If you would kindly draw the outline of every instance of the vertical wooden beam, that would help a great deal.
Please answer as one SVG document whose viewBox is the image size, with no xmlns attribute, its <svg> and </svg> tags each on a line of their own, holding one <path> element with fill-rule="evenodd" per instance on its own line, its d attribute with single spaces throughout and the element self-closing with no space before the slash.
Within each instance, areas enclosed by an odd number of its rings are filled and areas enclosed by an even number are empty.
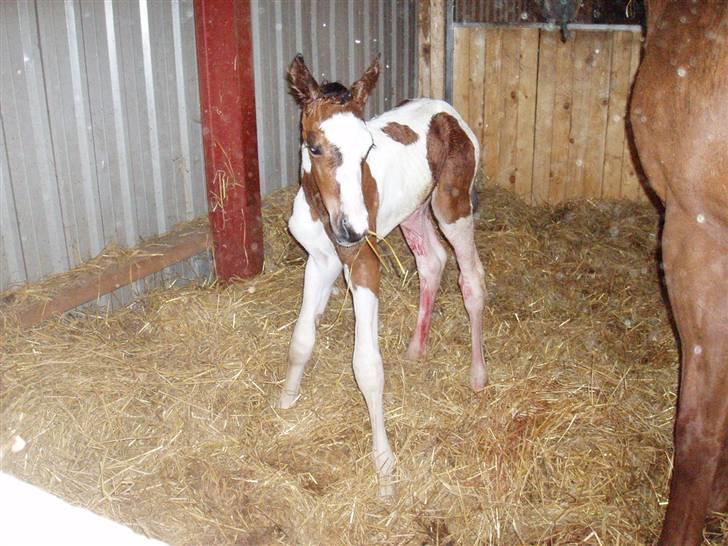
<svg viewBox="0 0 728 546">
<path fill-rule="evenodd" d="M 564 201 L 568 182 L 568 157 L 571 144 L 569 140 L 572 120 L 573 84 L 574 61 L 573 52 L 575 39 L 574 32 L 566 43 L 562 43 L 560 38 L 556 37 L 556 43 L 555 60 L 552 72 L 557 79 L 554 91 L 553 117 L 551 131 L 552 144 L 550 162 L 548 203 L 553 204 Z M 557 35 L 556 30 L 552 34 Z"/>
<path fill-rule="evenodd" d="M 418 86 L 417 95 L 423 97 L 429 97 L 431 94 L 431 78 L 430 73 L 431 57 L 430 24 L 430 0 L 419 0 L 418 5 L 418 16 L 417 20 L 418 28 Z"/>
<path fill-rule="evenodd" d="M 518 112 L 516 150 L 516 180 L 514 189 L 528 204 L 533 202 L 534 133 L 536 125 L 536 109 L 538 65 L 539 30 L 532 28 L 522 28 L 518 30 L 520 37 L 520 46 L 518 66 L 519 72 L 517 98 L 518 96 Z"/>
<path fill-rule="evenodd" d="M 520 61 L 520 31 L 516 28 L 504 28 L 501 33 L 502 53 L 501 84 L 499 102 L 503 113 L 502 122 L 500 126 L 500 136 L 498 162 L 498 170 L 496 176 L 496 183 L 515 192 L 517 179 L 516 162 L 516 145 L 518 133 L 518 119 L 519 101 L 518 92 L 520 75 L 519 71 Z"/>
<path fill-rule="evenodd" d="M 484 99 L 483 113 L 484 117 L 483 138 L 481 149 L 481 162 L 483 166 L 486 184 L 497 184 L 498 179 L 500 150 L 500 134 L 504 119 L 504 112 L 502 106 L 502 100 L 501 85 L 503 60 L 502 59 L 502 34 L 508 29 L 500 28 L 490 28 L 485 30 L 485 36 Z"/>
<path fill-rule="evenodd" d="M 418 44 L 419 60 L 418 64 L 419 74 L 419 84 L 418 95 L 433 98 L 444 98 L 445 89 L 446 27 L 446 0 L 418 0 Z"/>
<path fill-rule="evenodd" d="M 591 35 L 593 39 L 592 46 L 593 62 L 591 87 L 587 111 L 589 123 L 588 128 L 588 142 L 584 156 L 583 183 L 583 195 L 589 198 L 600 197 L 602 194 L 606 144 L 606 136 L 608 124 L 608 116 L 612 36 L 615 31 L 592 31 Z"/>
<path fill-rule="evenodd" d="M 253 276 L 263 269 L 263 248 L 256 124 L 250 0 L 195 0 L 194 4 L 206 178 L 208 194 L 210 225 L 213 237 L 216 272 L 220 280 Z"/>
<path fill-rule="evenodd" d="M 555 98 L 556 80 L 561 76 L 554 73 L 555 60 L 559 37 L 558 33 L 539 30 L 539 37 L 537 96 L 535 131 L 534 143 L 535 147 L 532 180 L 532 203 L 539 205 L 548 203 L 550 180 L 554 174 L 551 170 L 552 138 L 553 134 L 553 117 L 555 105 Z"/>
<path fill-rule="evenodd" d="M 486 33 L 484 29 L 474 28 L 470 29 L 470 36 L 468 56 L 470 65 L 465 75 L 469 94 L 467 112 L 468 110 L 468 123 L 478 139 L 482 150 L 484 143 L 483 139 L 484 117 L 483 107 L 484 103 L 485 52 L 486 46 Z"/>
<path fill-rule="evenodd" d="M 445 95 L 445 75 L 446 39 L 446 15 L 445 6 L 446 2 L 443 0 L 430 0 L 431 4 L 430 13 L 430 21 L 431 59 L 430 72 L 431 78 L 430 89 L 432 98 L 443 99 Z"/>
<path fill-rule="evenodd" d="M 471 29 L 467 27 L 460 27 L 455 29 L 454 34 L 454 56 L 453 79 L 453 105 L 463 117 L 469 125 L 474 121 L 469 112 L 469 100 L 471 92 L 469 84 L 470 58 L 469 59 L 470 37 Z"/>
<path fill-rule="evenodd" d="M 630 32 L 612 32 L 612 48 L 610 82 L 610 91 L 608 109 L 608 123 L 606 131 L 605 156 L 603 167 L 602 197 L 611 198 L 620 197 L 624 156 L 625 148 L 624 143 L 626 135 L 625 122 L 627 114 L 627 104 L 631 86 L 630 73 L 630 67 L 632 51 L 632 36 Z"/>
</svg>

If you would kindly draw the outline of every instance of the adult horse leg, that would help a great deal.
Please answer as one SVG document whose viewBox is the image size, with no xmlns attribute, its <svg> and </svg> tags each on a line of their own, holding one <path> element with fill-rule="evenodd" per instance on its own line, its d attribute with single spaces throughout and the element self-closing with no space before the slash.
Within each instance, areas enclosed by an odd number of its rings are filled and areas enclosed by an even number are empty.
<svg viewBox="0 0 728 546">
<path fill-rule="evenodd" d="M 364 242 L 350 266 L 345 267 L 345 274 L 352 294 L 355 316 L 355 342 L 353 358 L 353 370 L 359 388 L 366 401 L 372 430 L 373 442 L 372 456 L 379 480 L 379 493 L 381 497 L 390 497 L 394 494 L 393 475 L 395 459 L 388 440 L 384 422 L 383 396 L 384 382 L 383 364 L 378 343 L 378 319 L 379 263 L 371 248 Z"/>
<path fill-rule="evenodd" d="M 429 200 L 400 225 L 404 236 L 415 257 L 419 277 L 420 293 L 417 324 L 406 353 L 406 359 L 417 360 L 424 357 L 431 319 L 434 301 L 439 288 L 442 274 L 447 258 L 447 253 L 440 242 L 431 219 L 428 215 Z"/>
<path fill-rule="evenodd" d="M 712 491 L 710 501 L 708 507 L 708 516 L 711 517 L 713 513 L 722 514 L 728 514 L 728 437 L 723 446 L 721 457 L 717 465 L 716 474 L 714 478 Z"/>
<path fill-rule="evenodd" d="M 470 374 L 470 384 L 474 391 L 482 390 L 488 382 L 482 346 L 482 317 L 486 294 L 484 282 L 484 270 L 474 242 L 474 221 L 472 213 L 456 219 L 452 218 L 451 211 L 458 210 L 453 201 L 457 199 L 470 199 L 470 191 L 454 192 L 446 190 L 451 184 L 444 175 L 433 193 L 432 206 L 434 214 L 444 235 L 453 247 L 460 271 L 459 282 L 465 306 L 470 318 L 472 351 Z M 442 171 L 447 174 L 447 168 Z"/>
<path fill-rule="evenodd" d="M 663 243 L 663 257 L 668 291 L 682 346 L 681 374 L 675 430 L 675 454 L 669 501 L 659 545 L 698 545 L 701 541 L 701 533 L 711 499 L 719 500 L 725 496 L 725 471 L 718 468 L 728 437 L 728 298 L 728 246 L 714 238 L 691 216 L 679 209 L 679 205 L 672 204 L 668 194 Z"/>
<path fill-rule="evenodd" d="M 303 299 L 298 319 L 295 325 L 289 349 L 288 368 L 285 383 L 280 397 L 278 406 L 283 409 L 288 409 L 294 405 L 300 394 L 300 384 L 305 368 L 313 351 L 317 323 L 326 306 L 334 283 L 342 268 L 342 264 L 331 241 L 327 235 L 321 221 L 313 219 L 302 189 L 300 189 L 294 201 L 293 213 L 289 222 L 289 228 L 294 237 L 303 245 L 309 255 L 305 266 Z"/>
</svg>

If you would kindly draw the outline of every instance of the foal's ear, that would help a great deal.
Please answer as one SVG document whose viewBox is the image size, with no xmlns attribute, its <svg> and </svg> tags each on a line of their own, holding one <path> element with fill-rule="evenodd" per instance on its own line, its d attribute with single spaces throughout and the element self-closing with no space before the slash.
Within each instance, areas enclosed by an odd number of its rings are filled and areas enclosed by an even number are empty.
<svg viewBox="0 0 728 546">
<path fill-rule="evenodd" d="M 305 64 L 303 57 L 300 53 L 295 56 L 288 69 L 287 77 L 289 85 L 289 91 L 299 106 L 303 107 L 321 96 L 319 85 L 314 78 Z"/>
<path fill-rule="evenodd" d="M 369 95 L 376 85 L 379 76 L 380 68 L 380 60 L 381 54 L 377 54 L 377 55 L 362 77 L 353 84 L 351 88 L 352 99 L 362 107 L 363 107 L 367 100 Z"/>
</svg>

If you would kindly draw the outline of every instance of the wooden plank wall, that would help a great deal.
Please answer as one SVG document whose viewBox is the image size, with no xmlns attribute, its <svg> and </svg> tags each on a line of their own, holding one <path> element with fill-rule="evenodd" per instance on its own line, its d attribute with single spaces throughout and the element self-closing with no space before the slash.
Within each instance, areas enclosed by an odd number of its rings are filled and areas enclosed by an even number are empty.
<svg viewBox="0 0 728 546">
<path fill-rule="evenodd" d="M 575 198 L 621 197 L 636 200 L 647 200 L 637 177 L 629 141 L 625 129 L 625 118 L 631 85 L 639 62 L 641 33 L 637 30 L 573 30 L 567 43 L 562 43 L 560 32 L 537 28 L 456 26 L 454 36 L 453 100 L 455 105 L 480 139 L 482 151 L 481 160 L 486 182 L 510 188 L 529 203 L 556 203 Z"/>
<path fill-rule="evenodd" d="M 445 10 L 446 4 L 445 0 L 418 0 L 417 6 L 418 46 L 418 91 L 417 96 L 443 99 L 445 92 L 445 59 L 446 23 Z"/>
</svg>

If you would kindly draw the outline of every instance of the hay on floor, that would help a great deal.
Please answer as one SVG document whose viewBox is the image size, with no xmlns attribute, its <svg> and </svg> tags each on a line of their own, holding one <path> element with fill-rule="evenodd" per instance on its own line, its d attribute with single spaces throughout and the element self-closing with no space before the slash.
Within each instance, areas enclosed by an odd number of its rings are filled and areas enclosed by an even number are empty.
<svg viewBox="0 0 728 546">
<path fill-rule="evenodd" d="M 617 202 L 580 202 L 553 208 L 530 208 L 502 190 L 483 191 L 476 240 L 486 268 L 490 297 L 484 328 L 491 385 L 481 394 L 468 389 L 469 335 L 454 262 L 451 256 L 436 305 L 426 362 L 414 363 L 401 358 L 415 323 L 418 285 L 413 261 L 397 231 L 380 249 L 386 269 L 381 297 L 380 342 L 385 364 L 385 409 L 389 434 L 398 459 L 398 496 L 391 505 L 379 502 L 369 456 L 371 427 L 351 370 L 353 327 L 351 301 L 340 281 L 320 327 L 316 351 L 304 379 L 302 398 L 293 410 L 273 409 L 285 371 L 287 346 L 300 302 L 304 255 L 285 230 L 293 193 L 289 189 L 269 198 L 265 206 L 267 271 L 260 277 L 230 286 L 191 286 L 156 291 L 110 316 L 58 318 L 28 332 L 8 330 L 0 343 L 0 464 L 3 469 L 68 499 L 172 544 L 643 544 L 655 539 L 661 521 L 669 475 L 677 361 L 675 344 L 659 289 L 655 256 L 657 216 L 649 206 Z M 392 252 L 404 263 L 406 274 L 397 273 Z"/>
</svg>

